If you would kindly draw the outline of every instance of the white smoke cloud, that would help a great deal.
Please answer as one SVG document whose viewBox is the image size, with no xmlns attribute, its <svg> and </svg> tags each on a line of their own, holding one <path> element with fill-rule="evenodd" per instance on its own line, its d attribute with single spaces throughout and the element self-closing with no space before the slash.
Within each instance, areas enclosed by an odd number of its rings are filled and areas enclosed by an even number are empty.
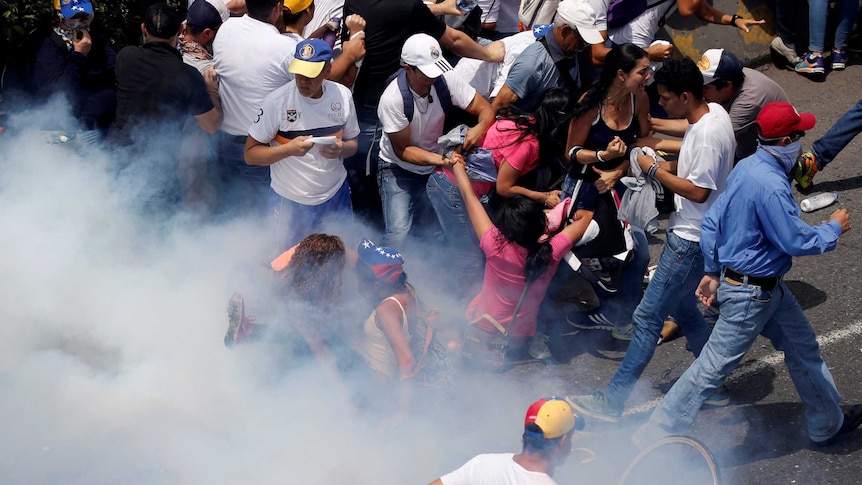
<svg viewBox="0 0 862 485">
<path fill-rule="evenodd" d="M 231 268 L 255 254 L 266 254 L 271 238 L 253 221 L 208 225 L 182 214 L 166 232 L 154 231 L 124 207 L 122 190 L 106 176 L 106 167 L 116 162 L 108 152 L 76 150 L 71 143 L 50 144 L 45 134 L 29 128 L 4 135 L 0 145 L 0 255 L 0 322 L 0 483 L 294 483 L 299 484 L 374 483 L 387 484 L 426 483 L 483 451 L 519 451 L 524 409 L 535 399 L 563 388 L 551 378 L 527 384 L 481 377 L 481 384 L 462 382 L 462 393 L 450 405 L 414 418 L 400 429 L 382 434 L 375 421 L 351 414 L 319 368 L 312 365 L 287 371 L 277 366 L 273 344 L 246 345 L 230 351 L 223 347 L 227 298 L 235 289 L 229 285 Z M 10 119 L 11 127 L 54 120 L 62 111 L 60 103 Z M 241 288 L 250 293 L 265 290 L 267 281 L 258 288 Z M 410 277 L 422 288 L 420 273 Z M 359 326 L 366 315 L 356 315 Z"/>
</svg>

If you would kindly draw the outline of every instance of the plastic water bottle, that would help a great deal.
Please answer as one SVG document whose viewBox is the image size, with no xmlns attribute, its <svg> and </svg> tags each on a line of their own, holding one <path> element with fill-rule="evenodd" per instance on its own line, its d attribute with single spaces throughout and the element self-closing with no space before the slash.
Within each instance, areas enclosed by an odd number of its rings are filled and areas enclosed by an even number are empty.
<svg viewBox="0 0 862 485">
<path fill-rule="evenodd" d="M 803 212 L 811 212 L 828 206 L 838 199 L 838 192 L 833 192 L 831 193 L 822 193 L 806 199 L 800 202 L 800 207 Z"/>
<path fill-rule="evenodd" d="M 458 9 L 464 14 L 471 12 L 478 4 L 478 0 L 458 0 L 456 5 Z"/>
<path fill-rule="evenodd" d="M 340 28 L 341 24 L 341 18 L 337 17 L 332 17 L 329 22 L 335 25 L 335 29 L 331 30 L 327 29 L 323 36 L 323 40 L 328 43 L 330 47 L 334 47 L 337 39 L 337 32 Z"/>
</svg>

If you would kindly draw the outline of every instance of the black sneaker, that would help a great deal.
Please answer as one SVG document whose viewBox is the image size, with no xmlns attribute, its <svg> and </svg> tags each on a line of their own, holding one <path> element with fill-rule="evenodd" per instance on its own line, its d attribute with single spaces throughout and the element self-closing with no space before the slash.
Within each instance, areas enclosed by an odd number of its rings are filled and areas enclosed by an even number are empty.
<svg viewBox="0 0 862 485">
<path fill-rule="evenodd" d="M 844 411 L 844 421 L 842 425 L 836 433 L 826 440 L 820 441 L 809 440 L 811 445 L 817 447 L 823 447 L 830 446 L 840 439 L 841 436 L 851 432 L 858 428 L 862 422 L 862 405 L 855 405 Z"/>
<path fill-rule="evenodd" d="M 616 327 L 613 321 L 610 320 L 599 311 L 587 312 L 583 312 L 577 311 L 577 314 L 567 313 L 566 319 L 567 323 L 573 327 L 586 330 L 600 330 L 613 331 Z"/>
</svg>

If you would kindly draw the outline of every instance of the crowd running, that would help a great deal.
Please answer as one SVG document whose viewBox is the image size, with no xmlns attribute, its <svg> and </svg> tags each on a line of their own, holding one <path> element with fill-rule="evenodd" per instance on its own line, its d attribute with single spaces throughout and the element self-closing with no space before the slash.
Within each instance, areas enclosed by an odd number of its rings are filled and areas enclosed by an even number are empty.
<svg viewBox="0 0 862 485">
<path fill-rule="evenodd" d="M 783 281 L 793 257 L 830 252 L 851 226 L 848 211 L 838 208 L 825 223 L 812 227 L 800 219 L 791 184 L 810 191 L 814 179 L 862 129 L 862 100 L 806 151 L 800 138 L 816 124 L 813 115 L 798 112 L 780 86 L 718 45 L 693 59 L 672 56 L 673 44 L 655 38 L 665 18 L 675 12 L 747 32 L 764 22 L 745 12 L 723 13 L 704 0 L 634 1 L 562 0 L 547 8 L 515 3 L 402 0 L 336 0 L 317 6 L 314 0 L 192 0 L 185 9 L 158 2 L 130 16 L 140 28 L 143 44 L 116 51 L 101 30 L 92 0 L 55 0 L 52 24 L 40 30 L 29 71 L 29 94 L 39 100 L 62 95 L 75 122 L 62 127 L 70 136 L 117 152 L 111 169 L 127 203 L 146 221 L 163 225 L 188 212 L 215 223 L 254 219 L 266 228 L 267 251 L 248 258 L 272 263 L 256 288 L 230 288 L 225 346 L 250 348 L 263 341 L 279 346 L 286 369 L 300 361 L 315 362 L 353 410 L 375 417 L 384 428 L 399 426 L 422 406 L 457 387 L 459 369 L 502 371 L 529 360 L 562 360 L 573 331 L 604 330 L 630 344 L 615 376 L 599 391 L 537 401 L 527 412 L 521 454 L 481 455 L 432 483 L 555 483 L 551 477 L 570 451 L 573 432 L 587 419 L 615 422 L 662 339 L 668 318 L 681 326 L 695 360 L 633 439 L 642 444 L 689 428 L 702 404 L 725 405 L 734 391 L 723 384 L 759 334 L 781 351 L 803 403 L 811 446 L 829 445 L 862 424 L 862 406 L 844 407 L 819 350 L 814 330 Z M 833 46 L 826 45 L 827 2 L 810 1 L 810 37 L 800 58 L 785 0 L 778 0 L 779 34 L 770 46 L 799 73 L 812 77 L 845 67 L 857 2 L 841 0 Z M 660 214 L 669 214 L 660 258 L 650 273 L 647 233 L 656 233 Z"/>
</svg>

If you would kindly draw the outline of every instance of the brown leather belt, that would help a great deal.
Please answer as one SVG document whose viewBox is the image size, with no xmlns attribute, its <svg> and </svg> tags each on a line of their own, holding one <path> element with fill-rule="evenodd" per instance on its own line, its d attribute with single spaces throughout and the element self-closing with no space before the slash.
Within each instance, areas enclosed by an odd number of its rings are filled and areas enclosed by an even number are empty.
<svg viewBox="0 0 862 485">
<path fill-rule="evenodd" d="M 779 277 L 762 277 L 746 275 L 729 268 L 725 268 L 724 273 L 725 279 L 732 283 L 740 284 L 744 284 L 746 283 L 752 285 L 760 286 L 763 290 L 770 291 L 774 289 L 780 279 Z"/>
</svg>

